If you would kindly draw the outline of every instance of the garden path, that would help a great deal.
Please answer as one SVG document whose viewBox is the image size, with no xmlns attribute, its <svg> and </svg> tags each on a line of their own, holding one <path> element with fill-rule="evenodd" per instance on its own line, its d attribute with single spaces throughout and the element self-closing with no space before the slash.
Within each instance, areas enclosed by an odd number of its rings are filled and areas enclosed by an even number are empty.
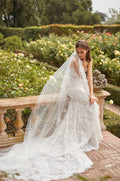
<svg viewBox="0 0 120 181">
<path fill-rule="evenodd" d="M 105 101 L 105 108 L 108 109 L 113 112 L 120 115 L 120 106 L 116 105 L 117 104 L 112 104 L 112 105 L 108 103 Z"/>
</svg>

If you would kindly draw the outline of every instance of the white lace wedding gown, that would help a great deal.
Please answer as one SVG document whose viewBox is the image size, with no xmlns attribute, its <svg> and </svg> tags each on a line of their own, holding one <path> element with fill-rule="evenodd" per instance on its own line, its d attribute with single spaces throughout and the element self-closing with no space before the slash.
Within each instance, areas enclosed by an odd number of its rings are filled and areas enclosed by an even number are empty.
<svg viewBox="0 0 120 181">
<path fill-rule="evenodd" d="M 88 84 L 84 70 L 80 59 L 80 69 L 84 78 L 84 84 L 79 78 L 73 67 L 69 69 L 69 73 L 65 80 L 66 92 L 69 99 L 65 108 L 61 123 L 56 128 L 54 132 L 51 136 L 44 138 L 35 138 L 29 141 L 17 144 L 12 147 L 12 149 L 2 156 L 0 158 L 0 170 L 4 170 L 10 173 L 18 173 L 21 175 L 15 175 L 16 178 L 23 179 L 27 181 L 31 179 L 35 181 L 47 181 L 60 179 L 69 177 L 74 173 L 80 173 L 90 168 L 93 163 L 84 152 L 92 150 L 97 150 L 102 139 L 102 135 L 100 126 L 99 115 L 99 106 L 95 101 L 91 106 L 89 103 L 89 89 Z"/>
</svg>

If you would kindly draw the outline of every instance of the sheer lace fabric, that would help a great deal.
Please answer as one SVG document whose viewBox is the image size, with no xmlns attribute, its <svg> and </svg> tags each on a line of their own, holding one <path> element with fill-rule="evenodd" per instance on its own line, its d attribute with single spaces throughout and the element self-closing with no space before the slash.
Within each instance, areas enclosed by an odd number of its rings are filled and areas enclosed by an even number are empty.
<svg viewBox="0 0 120 181">
<path fill-rule="evenodd" d="M 42 112 L 39 106 L 39 112 L 37 115 L 36 113 L 32 115 L 29 121 L 24 142 L 17 144 L 13 146 L 5 152 L 1 152 L 0 163 L 0 169 L 13 173 L 17 172 L 21 175 L 14 177 L 22 179 L 27 180 L 33 179 L 35 181 L 48 181 L 57 179 L 66 178 L 70 176 L 74 173 L 80 173 L 91 167 L 92 162 L 84 152 L 92 150 L 97 150 L 102 139 L 102 135 L 100 127 L 99 116 L 99 105 L 95 102 L 91 106 L 89 103 L 89 90 L 88 83 L 84 69 L 82 65 L 82 61 L 77 57 L 79 64 L 80 78 L 77 74 L 74 69 L 69 67 L 72 60 L 76 55 L 75 52 L 67 64 L 65 71 L 62 72 L 64 76 L 62 80 L 61 87 L 59 94 L 60 95 L 57 102 L 51 105 L 48 104 L 47 107 L 42 108 Z M 47 86 L 45 94 L 50 93 Z M 42 101 L 40 97 L 39 102 Z M 35 121 L 32 121 L 34 117 Z M 58 74 L 54 77 L 56 78 Z"/>
</svg>

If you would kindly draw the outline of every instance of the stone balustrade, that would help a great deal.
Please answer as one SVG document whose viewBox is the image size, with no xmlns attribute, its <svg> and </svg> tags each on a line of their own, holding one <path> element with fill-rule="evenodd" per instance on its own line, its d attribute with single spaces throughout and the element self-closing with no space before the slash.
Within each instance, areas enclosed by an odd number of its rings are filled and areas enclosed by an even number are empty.
<svg viewBox="0 0 120 181">
<path fill-rule="evenodd" d="M 24 141 L 23 140 L 24 136 L 24 132 L 23 129 L 24 123 L 22 119 L 22 112 L 25 108 L 29 108 L 32 110 L 34 106 L 37 102 L 39 96 L 27 96 L 29 97 L 24 97 L 10 98 L 0 99 L 0 147 L 4 147 L 12 145 L 18 142 Z M 4 114 L 8 111 L 6 110 L 11 110 L 9 109 L 13 109 L 16 111 L 16 115 L 17 113 L 15 124 L 14 122 L 15 131 L 14 135 L 7 134 L 6 130 L 7 126 L 7 125 L 4 119 Z M 105 98 L 110 95 L 107 91 L 102 90 L 100 93 L 94 93 L 95 96 L 98 97 L 98 102 L 100 109 L 100 116 L 99 114 L 101 126 L 102 131 L 105 130 L 105 127 L 103 123 L 103 118 L 104 100 Z M 55 102 L 58 97 L 57 93 L 53 95 L 43 95 L 40 103 L 41 105 L 45 105 L 48 103 L 50 103 Z"/>
</svg>

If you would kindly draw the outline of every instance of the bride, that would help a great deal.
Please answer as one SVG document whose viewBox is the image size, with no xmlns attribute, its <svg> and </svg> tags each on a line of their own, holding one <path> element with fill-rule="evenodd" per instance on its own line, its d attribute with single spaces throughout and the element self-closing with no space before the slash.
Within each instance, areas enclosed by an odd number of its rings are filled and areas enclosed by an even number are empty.
<svg viewBox="0 0 120 181">
<path fill-rule="evenodd" d="M 27 181 L 31 180 L 38 181 L 45 181 L 56 180 L 69 177 L 74 173 L 80 173 L 90 168 L 93 163 L 90 158 L 84 153 L 92 150 L 96 150 L 99 148 L 99 144 L 103 138 L 101 131 L 99 117 L 99 106 L 97 102 L 97 97 L 95 97 L 93 91 L 92 68 L 92 61 L 89 47 L 87 41 L 81 40 L 76 43 L 76 49 L 73 53 L 57 71 L 50 78 L 47 82 L 43 89 L 35 106 L 29 118 L 23 143 L 19 143 L 7 149 L 0 151 L 0 170 L 5 171 L 11 175 L 14 174 L 16 178 L 23 179 Z"/>
</svg>

